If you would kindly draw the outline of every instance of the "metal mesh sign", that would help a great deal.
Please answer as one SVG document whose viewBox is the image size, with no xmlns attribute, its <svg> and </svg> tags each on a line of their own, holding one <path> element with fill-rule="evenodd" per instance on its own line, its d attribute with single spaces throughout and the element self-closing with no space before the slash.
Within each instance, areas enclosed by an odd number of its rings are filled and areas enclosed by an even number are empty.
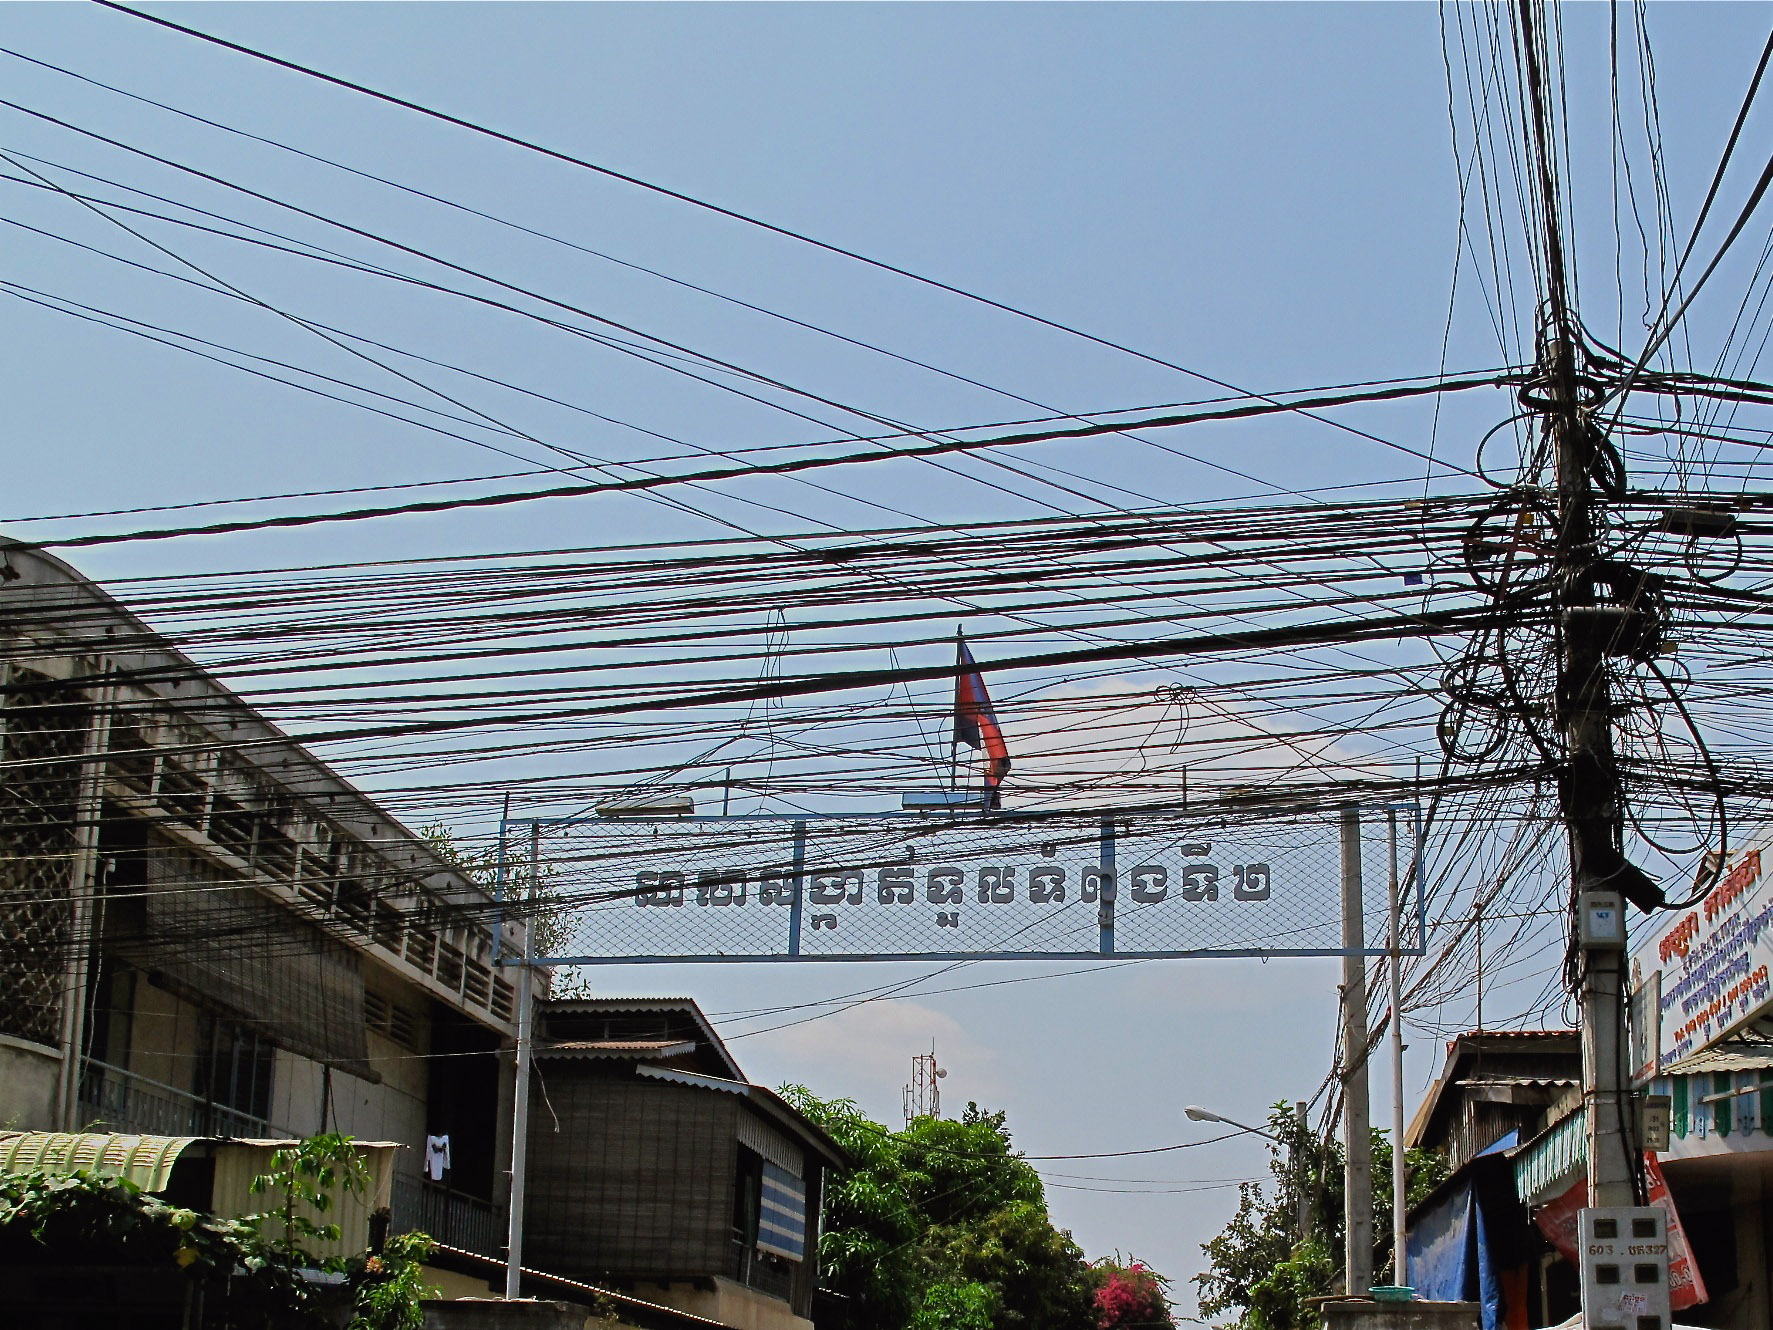
<svg viewBox="0 0 1773 1330">
<path fill-rule="evenodd" d="M 546 965 L 687 961 L 1130 958 L 1342 955 L 1342 831 L 1339 811 L 1241 821 L 1146 814 L 915 816 L 898 815 L 693 817 L 646 821 L 583 819 L 508 823 L 505 863 L 526 864 L 533 833 L 545 899 L 536 907 L 555 954 L 535 958 Z M 1385 953 L 1390 874 L 1402 874 L 1400 944 L 1407 954 L 1421 954 L 1422 927 L 1413 808 L 1367 813 L 1359 830 L 1366 955 Z"/>
</svg>

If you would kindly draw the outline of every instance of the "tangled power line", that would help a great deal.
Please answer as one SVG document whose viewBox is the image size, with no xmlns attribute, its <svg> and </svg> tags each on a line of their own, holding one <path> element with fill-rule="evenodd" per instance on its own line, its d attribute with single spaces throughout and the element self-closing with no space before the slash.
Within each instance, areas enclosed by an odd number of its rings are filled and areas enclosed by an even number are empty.
<svg viewBox="0 0 1773 1330">
<path fill-rule="evenodd" d="M 1545 326 L 1570 330 L 1598 503 L 1596 564 L 1620 649 L 1607 655 L 1633 861 L 1680 900 L 1703 861 L 1772 794 L 1773 676 L 1765 667 L 1773 594 L 1770 385 L 1756 376 L 1773 324 L 1773 247 L 1752 185 L 1724 233 L 1734 149 L 1761 87 L 1764 53 L 1685 244 L 1664 160 L 1646 10 L 1614 8 L 1609 38 L 1610 273 L 1577 249 L 1563 18 L 1554 6 L 1443 7 L 1450 129 L 1462 192 L 1457 264 L 1496 340 L 1493 368 L 1254 393 L 1164 357 L 832 243 L 121 5 L 105 7 L 310 81 L 633 189 L 1221 391 L 1218 397 L 1078 412 L 993 385 L 987 376 L 639 263 L 347 160 L 348 152 L 270 139 L 16 50 L 43 74 L 343 175 L 413 206 L 433 206 L 564 248 L 991 400 L 968 424 L 926 428 L 815 382 L 642 325 L 381 222 L 372 225 L 117 133 L 17 94 L 3 104 L 32 150 L 7 148 L 1 222 L 128 285 L 115 300 L 0 274 L 18 307 L 176 352 L 432 443 L 496 454 L 498 471 L 201 500 L 15 519 L 21 544 L 38 551 L 196 546 L 201 540 L 569 504 L 647 503 L 688 524 L 666 539 L 129 576 L 108 583 L 142 628 L 106 646 L 119 659 L 165 636 L 187 663 L 117 669 L 110 681 L 172 697 L 200 676 L 218 679 L 413 824 L 448 823 L 471 850 L 487 846 L 497 797 L 566 810 L 667 783 L 757 810 L 827 807 L 928 781 L 951 692 L 946 643 L 962 618 L 1014 731 L 1028 809 L 1092 802 L 1157 809 L 1410 794 L 1428 807 L 1429 953 L 1406 970 L 1405 1017 L 1437 1032 L 1471 985 L 1480 933 L 1501 1019 L 1530 1024 L 1559 1014 L 1568 996 L 1546 954 L 1560 952 L 1566 902 L 1557 884 L 1559 519 L 1550 437 L 1533 423 L 1556 387 L 1534 370 Z M 420 303 L 481 333 L 512 329 L 725 404 L 735 425 L 721 439 L 607 409 L 596 395 L 390 334 L 319 297 L 343 289 Z M 1409 473 L 1316 487 L 1291 484 L 1221 444 L 1235 423 L 1264 420 L 1347 442 Z M 1456 394 L 1490 405 L 1501 422 L 1462 451 L 1378 433 L 1389 412 Z M 940 521 L 873 478 L 926 473 L 1007 515 Z M 227 705 L 193 693 L 176 753 L 250 755 Z M 85 598 L 33 602 L 36 631 L 75 636 L 107 625 Z M 1181 478 L 1209 471 L 1252 488 L 1234 501 L 1180 504 Z M 1732 282 L 1737 300 L 1708 359 L 1692 317 Z M 1140 458 L 1148 481 L 1059 450 L 1086 439 Z M 66 699 L 12 687 L 7 712 L 52 723 Z M 1600 305 L 1612 278 L 1613 325 L 1579 314 Z M 1535 49 L 1541 85 L 1523 82 L 1522 44 Z M 6 755 L 14 776 L 55 760 Z"/>
</svg>

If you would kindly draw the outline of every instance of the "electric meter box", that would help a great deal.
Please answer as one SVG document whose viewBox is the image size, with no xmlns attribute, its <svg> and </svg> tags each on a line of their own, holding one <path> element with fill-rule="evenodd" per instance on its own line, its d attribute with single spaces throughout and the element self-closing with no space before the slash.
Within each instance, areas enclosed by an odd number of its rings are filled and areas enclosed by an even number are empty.
<svg viewBox="0 0 1773 1330">
<path fill-rule="evenodd" d="M 1599 950 L 1622 950 L 1625 945 L 1623 899 L 1618 893 L 1586 890 L 1578 896 L 1578 940 L 1584 948 Z"/>
<path fill-rule="evenodd" d="M 1584 1208 L 1578 1212 L 1579 1272 L 1585 1330 L 1671 1330 L 1667 1212 L 1655 1207 Z"/>
</svg>

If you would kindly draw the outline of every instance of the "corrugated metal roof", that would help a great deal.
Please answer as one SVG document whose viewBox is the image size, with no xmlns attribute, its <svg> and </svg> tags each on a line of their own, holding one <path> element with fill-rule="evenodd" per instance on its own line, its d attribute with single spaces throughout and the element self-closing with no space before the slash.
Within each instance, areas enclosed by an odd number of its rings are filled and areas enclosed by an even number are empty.
<svg viewBox="0 0 1773 1330">
<path fill-rule="evenodd" d="M 1421 1145 L 1426 1137 L 1443 1100 L 1455 1086 L 1467 1080 L 1459 1074 L 1466 1056 L 1474 1057 L 1545 1051 L 1556 1057 L 1558 1044 L 1568 1044 L 1579 1039 L 1579 1031 L 1574 1029 L 1500 1030 L 1468 1031 L 1447 1041 L 1445 1057 L 1440 1072 L 1409 1123 L 1404 1140 L 1410 1147 Z"/>
<path fill-rule="evenodd" d="M 693 1054 L 697 1046 L 694 1041 L 591 1040 L 587 1041 L 559 1041 L 540 1046 L 536 1051 L 537 1056 L 631 1059 L 646 1057 L 673 1057 Z"/>
<path fill-rule="evenodd" d="M 83 1172 L 123 1176 L 151 1193 L 167 1187 L 172 1169 L 182 1151 L 201 1138 L 109 1133 L 0 1132 L 0 1173 L 15 1174 L 36 1171 L 63 1173 Z"/>
<path fill-rule="evenodd" d="M 1773 1068 L 1773 1049 L 1747 1050 L 1723 1047 L 1705 1051 L 1670 1067 L 1664 1074 L 1690 1075 L 1703 1073 L 1757 1071 Z"/>
<path fill-rule="evenodd" d="M 700 1088 L 710 1089 L 749 1097 L 753 1087 L 743 1082 L 732 1081 L 673 1069 L 646 1065 L 635 1068 L 639 1075 Z"/>
<path fill-rule="evenodd" d="M 622 998 L 618 997 L 547 999 L 542 1006 L 545 1013 L 582 1014 L 640 1012 L 683 1012 L 691 1018 L 699 1032 L 701 1040 L 730 1073 L 734 1079 L 743 1079 L 744 1073 L 696 1002 L 686 997 Z"/>
</svg>

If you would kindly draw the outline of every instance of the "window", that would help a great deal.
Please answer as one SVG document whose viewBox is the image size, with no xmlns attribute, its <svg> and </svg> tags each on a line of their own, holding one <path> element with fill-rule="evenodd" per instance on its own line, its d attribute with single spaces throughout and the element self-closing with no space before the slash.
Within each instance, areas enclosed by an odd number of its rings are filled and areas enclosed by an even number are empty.
<svg viewBox="0 0 1773 1330">
<path fill-rule="evenodd" d="M 268 1041 L 226 1019 L 205 1014 L 201 1022 L 202 1053 L 198 1068 L 197 1095 L 215 1106 L 263 1123 L 270 1113 L 274 1048 Z"/>
<path fill-rule="evenodd" d="M 372 989 L 365 989 L 365 1020 L 369 1029 L 412 1051 L 418 1051 L 419 1037 L 419 1021 L 415 1012 Z"/>
</svg>

